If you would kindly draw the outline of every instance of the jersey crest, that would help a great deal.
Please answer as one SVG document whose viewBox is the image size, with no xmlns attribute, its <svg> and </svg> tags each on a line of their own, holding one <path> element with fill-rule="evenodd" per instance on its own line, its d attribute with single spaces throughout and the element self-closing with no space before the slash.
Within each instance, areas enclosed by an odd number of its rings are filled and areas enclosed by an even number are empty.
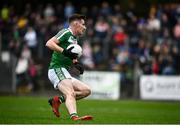
<svg viewBox="0 0 180 125">
<path fill-rule="evenodd" d="M 76 39 L 72 36 L 70 36 L 68 40 L 69 43 L 77 44 L 77 39 Z"/>
</svg>

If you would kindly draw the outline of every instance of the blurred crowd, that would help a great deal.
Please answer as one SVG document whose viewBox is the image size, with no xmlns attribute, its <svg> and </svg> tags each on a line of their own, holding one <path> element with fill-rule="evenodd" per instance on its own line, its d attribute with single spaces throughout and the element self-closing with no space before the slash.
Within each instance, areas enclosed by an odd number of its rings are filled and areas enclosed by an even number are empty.
<svg viewBox="0 0 180 125">
<path fill-rule="evenodd" d="M 180 74 L 180 4 L 167 4 L 151 5 L 148 10 L 149 10 L 144 16 L 135 14 L 132 7 L 126 11 L 122 10 L 122 5 L 117 3 L 112 5 L 105 1 L 98 5 L 85 6 L 77 7 L 72 3 L 68 1 L 63 4 L 40 4 L 35 7 L 31 4 L 27 3 L 21 13 L 16 13 L 16 7 L 12 5 L 4 5 L 1 9 L 0 28 L 2 39 L 2 51 L 7 50 L 16 56 L 18 60 L 16 70 L 17 75 L 28 74 L 30 84 L 38 76 L 38 71 L 48 67 L 43 63 L 50 60 L 51 52 L 44 46 L 47 40 L 56 34 L 61 28 L 68 27 L 67 18 L 74 13 L 80 13 L 87 16 L 87 31 L 85 35 L 81 40 L 81 44 L 83 48 L 83 56 L 79 59 L 85 66 L 87 70 L 95 70 L 116 71 L 121 72 L 123 77 L 131 79 L 137 70 L 144 74 L 175 75 Z M 40 66 L 39 67 L 39 59 L 40 60 Z"/>
</svg>

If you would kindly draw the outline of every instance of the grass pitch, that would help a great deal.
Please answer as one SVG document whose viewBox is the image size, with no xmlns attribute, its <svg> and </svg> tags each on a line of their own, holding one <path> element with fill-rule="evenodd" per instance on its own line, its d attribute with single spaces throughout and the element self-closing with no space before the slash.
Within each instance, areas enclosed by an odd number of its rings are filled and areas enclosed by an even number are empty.
<svg viewBox="0 0 180 125">
<path fill-rule="evenodd" d="M 78 108 L 78 112 L 80 116 L 89 114 L 95 117 L 93 121 L 71 121 L 68 114 L 64 104 L 60 107 L 61 114 L 61 118 L 56 118 L 52 112 L 51 113 L 51 108 L 47 102 L 48 98 L 46 97 L 26 97 L 8 96 L 4 96 L 0 98 L 0 124 L 180 124 L 180 102 L 171 102 L 149 101 L 135 101 L 131 100 L 131 101 L 126 100 L 114 101 L 86 100 L 82 100 L 77 102 Z"/>
</svg>

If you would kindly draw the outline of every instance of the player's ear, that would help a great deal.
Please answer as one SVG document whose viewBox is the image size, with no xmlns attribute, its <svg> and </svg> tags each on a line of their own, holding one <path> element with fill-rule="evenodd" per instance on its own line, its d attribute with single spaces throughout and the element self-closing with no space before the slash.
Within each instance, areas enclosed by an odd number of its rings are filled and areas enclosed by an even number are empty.
<svg viewBox="0 0 180 125">
<path fill-rule="evenodd" d="M 76 20 L 74 23 L 74 26 L 77 26 L 78 24 L 78 22 Z"/>
<path fill-rule="evenodd" d="M 78 22 L 76 20 L 75 25 L 76 26 L 78 26 Z"/>
</svg>

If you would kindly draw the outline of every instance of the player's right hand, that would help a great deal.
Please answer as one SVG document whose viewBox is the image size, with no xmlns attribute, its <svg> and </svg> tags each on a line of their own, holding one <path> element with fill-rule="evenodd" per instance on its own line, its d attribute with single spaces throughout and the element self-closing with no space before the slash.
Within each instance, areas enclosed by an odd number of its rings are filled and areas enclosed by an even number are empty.
<svg viewBox="0 0 180 125">
<path fill-rule="evenodd" d="M 78 58 L 78 54 L 74 53 L 71 52 L 71 50 L 75 47 L 71 47 L 68 49 L 64 49 L 62 53 L 64 55 L 72 59 L 77 59 Z"/>
</svg>

